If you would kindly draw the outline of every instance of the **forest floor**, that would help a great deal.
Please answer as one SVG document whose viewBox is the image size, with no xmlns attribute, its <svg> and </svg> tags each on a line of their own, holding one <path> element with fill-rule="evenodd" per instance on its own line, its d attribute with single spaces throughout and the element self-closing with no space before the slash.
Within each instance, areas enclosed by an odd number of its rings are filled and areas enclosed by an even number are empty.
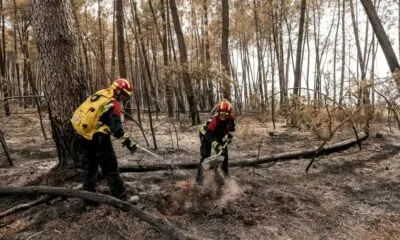
<svg viewBox="0 0 400 240">
<path fill-rule="evenodd" d="M 361 151 L 356 147 L 319 158 L 307 174 L 304 170 L 310 159 L 302 159 L 261 165 L 256 168 L 232 168 L 220 195 L 216 193 L 212 172 L 207 173 L 204 192 L 200 195 L 194 184 L 196 170 L 180 170 L 122 174 L 130 193 L 140 196 L 138 207 L 158 217 L 164 217 L 180 228 L 193 234 L 214 239 L 400 239 L 400 164 L 399 160 L 400 144 L 400 131 L 390 131 L 382 123 L 373 125 L 373 130 L 383 134 L 381 138 L 371 137 L 363 142 Z M 104 205 L 83 211 L 81 199 L 68 198 L 55 200 L 0 219 L 0 239 L 168 239 L 148 224 L 111 207 Z M 0 186 L 25 186 L 39 183 L 70 187 L 81 183 L 81 176 L 67 181 L 52 183 L 43 178 L 57 163 L 53 140 L 43 140 L 36 112 L 32 109 L 14 111 L 11 117 L 0 116 L 0 128 L 4 132 L 15 167 L 8 167 L 3 154 L 0 150 Z M 321 142 L 311 131 L 286 128 L 284 122 L 279 121 L 272 137 L 267 133 L 272 130 L 272 123 L 264 124 L 251 117 L 242 116 L 237 118 L 237 131 L 230 147 L 230 162 L 247 158 L 310 148 L 318 146 Z M 199 144 L 197 127 L 191 127 L 188 120 L 173 121 L 178 131 L 179 145 L 178 149 L 173 126 L 167 118 L 161 117 L 154 121 L 159 149 L 156 153 L 163 156 L 166 163 L 197 163 L 199 159 Z M 116 140 L 114 144 L 120 166 L 164 163 L 141 151 L 131 155 Z M 0 212 L 24 202 L 32 201 L 36 197 L 2 197 L 0 201 Z M 125 127 L 142 146 L 147 146 L 141 134 L 131 122 Z M 349 129 L 336 134 L 331 142 L 337 142 L 355 136 Z M 98 187 L 100 192 L 107 192 L 107 184 L 103 180 Z M 50 136 L 49 125 L 46 118 L 46 135 Z M 147 130 L 149 142 L 152 136 Z"/>
</svg>

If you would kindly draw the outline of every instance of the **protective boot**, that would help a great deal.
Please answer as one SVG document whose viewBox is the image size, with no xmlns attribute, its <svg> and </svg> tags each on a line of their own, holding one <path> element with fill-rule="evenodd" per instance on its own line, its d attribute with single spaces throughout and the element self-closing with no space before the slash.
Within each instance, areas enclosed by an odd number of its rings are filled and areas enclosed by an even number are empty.
<svg viewBox="0 0 400 240">
<path fill-rule="evenodd" d="M 138 203 L 139 199 L 140 198 L 136 195 L 132 196 L 127 195 L 120 200 L 125 201 L 126 201 L 134 205 L 136 205 Z"/>
<path fill-rule="evenodd" d="M 213 168 L 214 172 L 214 176 L 215 174 L 214 178 L 217 185 L 220 186 L 224 185 L 225 181 L 224 183 L 224 177 L 219 170 L 219 167 L 215 167 Z"/>
<path fill-rule="evenodd" d="M 202 163 L 203 160 L 202 159 L 198 166 L 198 170 L 196 178 L 196 183 L 199 185 L 203 185 L 204 181 L 204 170 L 201 163 Z"/>
<path fill-rule="evenodd" d="M 224 177 L 229 177 L 230 176 L 229 173 L 228 167 L 225 167 L 223 164 L 222 169 L 222 170 Z"/>
<path fill-rule="evenodd" d="M 221 168 L 225 177 L 229 177 L 228 161 L 228 153 L 226 149 L 226 152 L 224 154 L 224 160 L 223 160 Z"/>
</svg>

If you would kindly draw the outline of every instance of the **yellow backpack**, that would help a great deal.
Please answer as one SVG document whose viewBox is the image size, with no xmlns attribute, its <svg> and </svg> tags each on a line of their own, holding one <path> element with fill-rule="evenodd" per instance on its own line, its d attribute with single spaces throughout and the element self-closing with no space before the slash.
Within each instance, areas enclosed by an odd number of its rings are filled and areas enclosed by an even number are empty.
<svg viewBox="0 0 400 240">
<path fill-rule="evenodd" d="M 109 89 L 104 89 L 97 92 L 93 95 L 87 98 L 75 111 L 71 119 L 72 124 L 77 133 L 86 139 L 92 140 L 94 133 L 99 132 L 109 134 L 110 130 L 108 126 L 100 122 L 99 121 L 102 114 L 109 110 L 113 105 L 112 101 L 116 99 L 113 98 L 114 94 L 113 89 L 107 88 Z"/>
</svg>

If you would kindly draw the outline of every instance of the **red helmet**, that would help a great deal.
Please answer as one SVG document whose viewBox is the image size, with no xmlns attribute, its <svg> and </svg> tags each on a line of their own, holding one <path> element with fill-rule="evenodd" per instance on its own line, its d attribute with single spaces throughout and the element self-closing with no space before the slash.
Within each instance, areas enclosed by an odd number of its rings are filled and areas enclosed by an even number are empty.
<svg viewBox="0 0 400 240">
<path fill-rule="evenodd" d="M 232 110 L 232 106 L 227 99 L 223 99 L 217 106 L 217 111 L 220 112 L 225 112 L 230 113 Z"/>
<path fill-rule="evenodd" d="M 132 94 L 132 89 L 130 83 L 125 79 L 116 79 L 111 86 L 111 88 L 115 90 L 118 89 L 122 90 L 123 91 L 128 95 L 131 96 Z"/>
</svg>

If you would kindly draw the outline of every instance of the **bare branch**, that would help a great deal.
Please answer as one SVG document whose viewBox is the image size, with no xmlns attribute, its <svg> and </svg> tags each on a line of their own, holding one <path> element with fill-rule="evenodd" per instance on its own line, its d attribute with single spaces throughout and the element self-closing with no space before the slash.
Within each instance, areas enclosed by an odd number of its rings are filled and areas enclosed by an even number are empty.
<svg viewBox="0 0 400 240">
<path fill-rule="evenodd" d="M 31 186 L 27 187 L 0 187 L 0 195 L 43 195 L 41 194 L 52 195 L 70 197 L 75 197 L 79 198 L 109 205 L 128 213 L 133 216 L 138 218 L 146 222 L 155 227 L 165 234 L 169 236 L 173 239 L 180 239 L 184 240 L 191 239 L 205 239 L 200 237 L 194 236 L 176 227 L 165 218 L 159 218 L 152 215 L 144 211 L 143 211 L 129 203 L 108 195 L 72 189 L 68 188 L 64 188 L 44 186 Z"/>
</svg>

